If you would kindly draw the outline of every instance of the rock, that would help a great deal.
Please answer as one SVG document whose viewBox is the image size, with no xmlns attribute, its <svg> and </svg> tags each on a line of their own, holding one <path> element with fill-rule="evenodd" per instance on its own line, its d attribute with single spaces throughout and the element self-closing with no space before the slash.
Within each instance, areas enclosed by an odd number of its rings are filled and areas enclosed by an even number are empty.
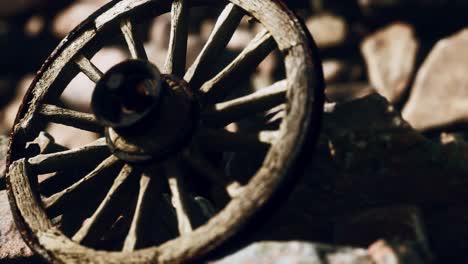
<svg viewBox="0 0 468 264">
<path fill-rule="evenodd" d="M 76 2 L 71 5 L 64 10 L 55 17 L 52 23 L 52 31 L 56 37 L 60 38 L 60 39 L 64 37 L 77 26 L 89 16 L 93 13 L 101 6 L 99 1 L 85 1 L 81 2 Z"/>
<path fill-rule="evenodd" d="M 0 136 L 0 190 L 3 190 L 5 187 L 5 180 L 6 164 L 7 152 L 8 150 L 9 138 L 5 136 Z"/>
<path fill-rule="evenodd" d="M 420 206 L 433 206 L 437 204 L 456 204 L 467 200 L 466 194 L 468 169 L 467 154 L 468 148 L 462 146 L 456 149 L 452 149 L 435 142 L 430 141 L 414 130 L 402 119 L 400 114 L 381 96 L 374 94 L 356 100 L 342 103 L 336 103 L 334 107 L 329 107 L 324 117 L 322 141 L 328 146 L 333 160 L 329 168 L 321 171 L 321 177 L 330 177 L 332 181 L 331 191 L 319 197 L 313 203 L 309 202 L 309 207 L 322 208 L 327 213 L 340 212 L 341 214 L 354 211 L 361 208 L 380 206 L 387 206 L 393 204 L 414 204 Z M 314 171 L 309 173 L 314 176 Z"/>
<path fill-rule="evenodd" d="M 201 51 L 203 47 L 204 43 L 203 41 L 198 35 L 194 34 L 189 34 L 187 46 L 187 53 L 186 66 L 187 68 L 191 66 Z"/>
<path fill-rule="evenodd" d="M 29 37 L 31 38 L 36 37 L 44 31 L 46 22 L 44 16 L 34 15 L 27 20 L 25 24 L 25 34 Z"/>
<path fill-rule="evenodd" d="M 468 183 L 466 176 L 468 172 L 468 148 L 464 146 L 453 148 L 429 140 L 411 128 L 385 98 L 377 94 L 372 94 L 355 100 L 327 104 L 323 125 L 323 132 L 312 163 L 307 157 L 297 170 L 304 171 L 287 200 L 281 200 L 283 204 L 275 203 L 275 211 L 262 225 L 252 229 L 255 233 L 255 241 L 270 240 L 287 240 L 296 239 L 332 243 L 334 222 L 346 221 L 343 216 L 356 214 L 365 215 L 372 208 L 391 208 L 395 205 L 410 204 L 423 208 L 439 205 L 463 203 L 467 201 L 466 190 Z M 383 234 L 376 226 L 370 237 L 361 237 L 367 241 L 361 245 L 366 246 Z M 402 209 L 394 208 L 395 219 L 401 219 L 396 214 L 401 210 L 401 218 L 411 218 L 411 212 L 406 212 Z M 422 241 L 420 234 L 416 232 L 412 236 Z M 368 227 L 363 223 L 363 229 Z M 371 219 L 372 215 L 366 216 Z"/>
<path fill-rule="evenodd" d="M 412 77 L 415 65 L 415 61 L 419 45 L 414 35 L 414 31 L 411 25 L 402 23 L 395 23 L 367 37 L 363 42 L 361 46 L 361 52 L 363 53 L 367 66 L 370 82 L 376 89 L 376 90 L 391 102 L 397 102 L 405 92 Z"/>
<path fill-rule="evenodd" d="M 317 264 L 372 264 L 374 263 L 366 250 L 353 248 L 341 247 L 335 247 L 326 245 L 301 242 L 290 242 L 286 243 L 274 242 L 260 242 L 251 245 L 231 255 L 218 260 L 207 262 L 213 264 L 228 264 L 232 263 L 259 264 L 275 263 L 294 264 L 304 263 Z"/>
<path fill-rule="evenodd" d="M 422 215 L 419 208 L 412 206 L 389 206 L 391 207 L 375 208 L 362 211 L 338 218 L 336 223 L 335 234 L 336 243 L 364 247 L 368 246 L 375 241 L 379 239 L 384 239 L 388 241 L 399 242 L 405 242 L 415 244 L 429 255 L 429 246 L 426 234 L 426 229 L 422 220 Z"/>
<path fill-rule="evenodd" d="M 341 17 L 330 14 L 321 14 L 323 15 L 314 16 L 310 18 L 306 21 L 306 25 L 313 37 L 316 43 L 319 48 L 330 48 L 338 46 L 344 43 L 346 39 L 348 32 L 347 24 L 345 20 Z"/>
<path fill-rule="evenodd" d="M 149 31 L 149 40 L 152 45 L 157 49 L 163 49 L 167 50 L 168 48 L 169 43 L 170 39 L 171 17 L 169 14 L 164 14 L 160 16 L 159 16 L 153 20 L 152 24 Z"/>
<path fill-rule="evenodd" d="M 233 51 L 237 51 L 239 52 L 243 50 L 248 44 L 252 39 L 253 35 L 252 37 L 251 31 L 248 28 L 240 27 L 234 33 L 230 41 L 227 46 L 227 48 Z"/>
<path fill-rule="evenodd" d="M 10 207 L 8 201 L 6 191 L 0 191 L 0 257 L 0 262 L 8 259 L 12 260 L 18 258 L 24 258 L 32 256 L 32 252 L 23 241 L 20 234 L 17 230 L 10 211 Z"/>
<path fill-rule="evenodd" d="M 401 243 L 397 244 L 391 244 L 382 240 L 380 240 L 370 246 L 368 251 L 371 257 L 375 264 L 420 264 L 431 263 L 426 260 L 419 255 L 418 251 L 410 246 Z"/>
<path fill-rule="evenodd" d="M 0 133 L 5 135 L 10 133 L 12 127 L 18 111 L 21 104 L 23 102 L 23 98 L 27 91 L 34 77 L 33 75 L 28 74 L 21 79 L 18 83 L 16 89 L 16 94 L 12 100 L 4 107 L 0 113 Z"/>
<path fill-rule="evenodd" d="M 75 127 L 66 126 L 54 123 L 50 123 L 47 129 L 47 131 L 54 139 L 56 143 L 64 147 L 71 149 L 81 147 L 94 141 L 100 136 L 96 133 L 90 132 L 74 128 Z"/>
<path fill-rule="evenodd" d="M 164 69 L 165 62 L 167 55 L 168 50 L 166 49 L 160 49 L 158 48 L 150 42 L 145 44 L 145 48 L 149 61 L 150 61 L 159 69 Z"/>
<path fill-rule="evenodd" d="M 430 53 L 417 73 L 414 85 L 408 101 L 403 110 L 403 116 L 416 130 L 424 130 L 443 127 L 461 122 L 465 122 L 468 118 L 468 108 L 466 107 L 468 100 L 468 29 L 466 29 L 448 38 L 439 41 Z"/>
</svg>

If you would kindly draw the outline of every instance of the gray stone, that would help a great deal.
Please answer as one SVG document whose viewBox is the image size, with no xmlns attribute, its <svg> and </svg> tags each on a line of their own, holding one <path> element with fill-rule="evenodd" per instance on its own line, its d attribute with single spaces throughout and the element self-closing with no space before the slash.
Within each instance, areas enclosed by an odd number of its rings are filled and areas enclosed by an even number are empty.
<svg viewBox="0 0 468 264">
<path fill-rule="evenodd" d="M 101 6 L 103 1 L 89 1 L 79 2 L 77 1 L 62 11 L 54 18 L 52 26 L 52 31 L 56 37 L 61 38 L 65 37 L 65 36 Z"/>
<path fill-rule="evenodd" d="M 405 106 L 403 112 L 403 116 L 415 129 L 420 130 L 443 127 L 468 120 L 468 46 L 468 29 L 464 30 L 438 42 L 428 56 L 419 70 L 416 77 L 409 100 Z"/>
<path fill-rule="evenodd" d="M 405 92 L 409 84 L 414 70 L 416 57 L 419 45 L 414 35 L 414 30 L 411 25 L 402 23 L 396 23 L 384 28 L 369 36 L 364 40 L 361 46 L 361 52 L 363 53 L 367 66 L 368 74 L 370 82 L 380 94 L 392 103 L 398 101 Z"/>
<path fill-rule="evenodd" d="M 455 203 L 466 200 L 468 165 L 467 158 L 468 148 L 461 145 L 454 148 L 430 141 L 413 129 L 389 103 L 381 95 L 374 94 L 355 100 L 342 103 L 336 103 L 334 107 L 328 107 L 324 117 L 322 142 L 330 149 L 335 168 L 326 169 L 321 172 L 323 177 L 331 177 L 333 181 L 333 191 L 330 197 L 315 201 L 312 206 L 317 207 L 321 204 L 333 204 L 334 209 L 351 211 L 358 208 L 403 203 L 429 206 L 434 204 Z"/>
<path fill-rule="evenodd" d="M 5 187 L 5 179 L 6 163 L 6 159 L 9 141 L 9 138 L 5 136 L 0 136 L 0 190 L 3 190 Z"/>
<path fill-rule="evenodd" d="M 0 256 L 0 260 L 11 260 L 19 258 L 24 258 L 32 256 L 32 252 L 23 241 L 20 234 L 16 228 L 12 215 L 10 211 L 10 207 L 8 201 L 6 191 L 0 191 Z"/>
<path fill-rule="evenodd" d="M 269 264 L 271 263 L 292 264 L 374 264 L 366 250 L 362 249 L 342 247 L 335 247 L 326 245 L 301 242 L 290 242 L 286 243 L 274 242 L 260 242 L 251 245 L 231 255 L 215 261 L 207 262 L 214 264 L 229 264 L 233 263 L 256 264 Z"/>
<path fill-rule="evenodd" d="M 345 20 L 341 17 L 329 14 L 324 14 L 320 15 L 311 17 L 306 21 L 306 25 L 313 37 L 316 43 L 319 48 L 330 48 L 338 46 L 343 44 L 347 38 L 348 32 L 348 26 Z"/>
</svg>

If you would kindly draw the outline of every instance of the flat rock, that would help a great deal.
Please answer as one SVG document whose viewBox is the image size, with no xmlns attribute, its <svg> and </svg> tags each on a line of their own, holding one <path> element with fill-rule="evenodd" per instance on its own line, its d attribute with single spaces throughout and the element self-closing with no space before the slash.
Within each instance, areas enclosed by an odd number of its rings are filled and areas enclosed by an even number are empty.
<svg viewBox="0 0 468 264">
<path fill-rule="evenodd" d="M 17 230 L 10 211 L 10 207 L 8 201 L 6 191 L 0 191 L 0 257 L 0 261 L 9 259 L 11 260 L 19 258 L 24 258 L 32 256 L 32 252 L 23 241 L 20 234 Z"/>
<path fill-rule="evenodd" d="M 446 126 L 461 122 L 467 122 L 468 116 L 468 28 L 445 39 L 439 41 L 432 50 L 417 73 L 414 85 L 408 101 L 403 110 L 403 116 L 416 130 L 424 130 Z"/>
<path fill-rule="evenodd" d="M 50 123 L 47 128 L 47 132 L 53 137 L 56 143 L 67 148 L 72 149 L 81 147 L 94 141 L 100 136 L 95 133 L 87 131 L 74 128 L 74 127 L 62 125 L 54 123 Z"/>
<path fill-rule="evenodd" d="M 52 31 L 56 37 L 60 38 L 64 37 L 77 26 L 100 7 L 104 4 L 103 1 L 77 1 L 68 7 L 56 16 L 53 21 L 52 27 Z"/>
<path fill-rule="evenodd" d="M 414 30 L 411 25 L 402 23 L 396 23 L 384 28 L 369 36 L 364 40 L 361 46 L 361 51 L 364 56 L 367 65 L 368 75 L 371 83 L 377 91 L 391 102 L 395 102 L 399 100 L 404 93 L 409 84 L 414 70 L 416 57 L 419 45 L 418 41 L 414 35 Z"/>
<path fill-rule="evenodd" d="M 290 242 L 286 243 L 274 242 L 260 242 L 251 245 L 231 255 L 216 261 L 208 262 L 214 264 L 229 264 L 233 263 L 256 264 L 282 263 L 285 264 L 298 264 L 302 263 L 313 264 L 374 264 L 366 250 L 362 249 L 342 247 L 336 247 L 320 244 L 315 244 L 303 242 Z"/>
<path fill-rule="evenodd" d="M 0 138 L 0 190 L 3 190 L 5 187 L 5 179 L 6 163 L 6 159 L 9 141 L 9 138 L 5 136 L 1 135 Z"/>
<path fill-rule="evenodd" d="M 169 45 L 170 38 L 171 20 L 170 14 L 164 14 L 155 18 L 152 23 L 149 30 L 149 42 L 157 49 L 167 49 Z"/>
<path fill-rule="evenodd" d="M 345 20 L 341 17 L 335 15 L 329 14 L 323 14 L 321 15 L 313 16 L 309 18 L 306 22 L 307 27 L 311 33 L 316 43 L 319 48 L 330 48 L 338 46 L 344 43 L 347 37 L 348 31 L 348 26 Z"/>
<path fill-rule="evenodd" d="M 321 177 L 331 177 L 333 181 L 329 198 L 325 196 L 314 202 L 309 206 L 329 211 L 333 208 L 342 213 L 362 208 L 400 204 L 414 204 L 422 206 L 433 206 L 437 204 L 447 204 L 462 203 L 468 199 L 466 195 L 468 168 L 466 158 L 468 148 L 461 146 L 454 148 L 430 141 L 413 129 L 389 103 L 386 99 L 376 93 L 356 100 L 342 103 L 336 103 L 335 107 L 328 107 L 328 112 L 324 115 L 322 142 L 327 145 L 332 156 L 333 161 L 331 168 L 322 170 Z"/>
</svg>

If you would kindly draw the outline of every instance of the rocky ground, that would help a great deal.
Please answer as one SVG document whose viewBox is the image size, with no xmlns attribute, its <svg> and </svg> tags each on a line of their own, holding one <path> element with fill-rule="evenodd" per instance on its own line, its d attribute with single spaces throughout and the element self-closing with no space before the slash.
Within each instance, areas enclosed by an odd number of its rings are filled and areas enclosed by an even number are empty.
<svg viewBox="0 0 468 264">
<path fill-rule="evenodd" d="M 462 263 L 468 262 L 466 240 L 468 236 L 468 148 L 466 127 L 468 118 L 468 26 L 465 16 L 468 6 L 461 1 L 377 0 L 333 1 L 292 1 L 290 5 L 305 21 L 321 51 L 327 88 L 327 95 L 322 132 L 314 159 L 307 157 L 311 161 L 290 195 L 285 197 L 285 202 L 252 236 L 236 244 L 237 251 L 212 256 L 209 263 L 327 263 L 332 264 L 371 263 L 375 264 Z M 41 262 L 22 241 L 12 219 L 4 187 L 4 167 L 9 133 L 19 104 L 36 71 L 60 40 L 75 26 L 105 2 L 85 0 L 71 1 L 30 1 L 0 2 L 0 107 L 0 215 L 0 263 L 36 263 Z M 161 66 L 166 51 L 170 21 L 167 16 L 161 16 L 148 25 L 145 46 L 152 61 Z M 212 13 L 193 14 L 196 21 L 190 35 L 188 61 L 193 61 L 213 27 Z M 89 85 L 87 78 L 76 78 L 62 97 L 64 103 L 86 112 L 90 92 L 82 89 Z M 278 60 L 271 55 L 261 64 L 252 81 L 254 87 L 261 87 L 274 81 Z M 125 58 L 125 52 L 116 45 L 97 53 L 94 62 L 104 71 Z M 58 127 L 50 128 L 57 140 L 68 147 L 78 146 L 90 140 L 91 135 L 79 134 Z M 239 52 L 253 36 L 252 29 L 241 26 L 227 48 L 233 53 Z"/>
</svg>

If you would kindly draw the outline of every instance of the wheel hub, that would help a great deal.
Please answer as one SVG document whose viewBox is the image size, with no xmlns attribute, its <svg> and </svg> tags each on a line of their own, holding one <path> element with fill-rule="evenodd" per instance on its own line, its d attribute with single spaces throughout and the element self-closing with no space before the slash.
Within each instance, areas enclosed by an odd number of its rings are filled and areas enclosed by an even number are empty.
<svg viewBox="0 0 468 264">
<path fill-rule="evenodd" d="M 97 84 L 91 102 L 93 111 L 96 117 L 105 127 L 105 132 L 108 145 L 114 155 L 128 162 L 145 162 L 165 159 L 185 147 L 193 136 L 198 120 L 199 112 L 197 103 L 187 83 L 177 76 L 160 74 L 158 68 L 147 61 L 139 60 L 128 60 L 113 67 L 107 71 Z"/>
</svg>

